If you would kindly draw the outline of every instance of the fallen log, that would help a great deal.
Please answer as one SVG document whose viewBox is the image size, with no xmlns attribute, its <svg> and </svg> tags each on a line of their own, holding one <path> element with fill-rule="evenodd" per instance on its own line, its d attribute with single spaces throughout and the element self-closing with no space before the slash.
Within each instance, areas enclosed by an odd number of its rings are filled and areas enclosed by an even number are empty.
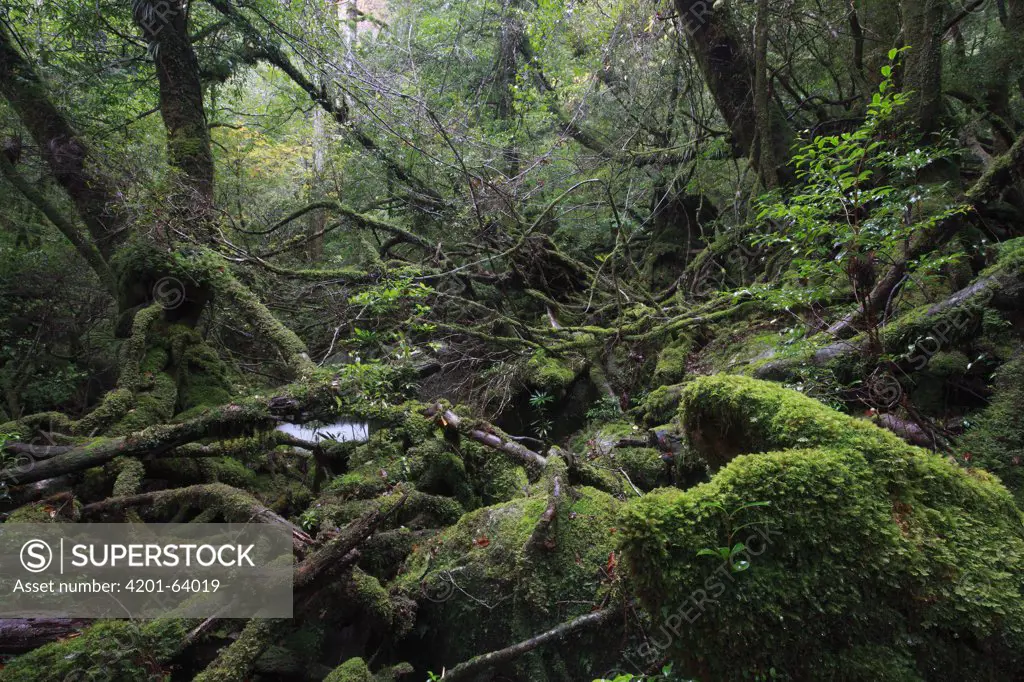
<svg viewBox="0 0 1024 682">
<path fill-rule="evenodd" d="M 124 512 L 136 508 L 169 505 L 177 506 L 186 505 L 199 509 L 218 509 L 227 521 L 235 523 L 256 522 L 282 526 L 289 530 L 293 539 L 293 547 L 300 553 L 313 543 L 312 538 L 297 526 L 266 507 L 248 493 L 221 483 L 212 483 L 111 498 L 86 505 L 81 510 L 82 518 L 96 518 L 107 514 Z"/>
<path fill-rule="evenodd" d="M 17 463 L 0 471 L 0 480 L 18 484 L 30 483 L 99 466 L 121 456 L 134 457 L 165 457 L 177 447 L 203 439 L 230 433 L 234 436 L 251 434 L 260 428 L 266 428 L 275 423 L 267 414 L 258 414 L 239 405 L 230 405 L 211 414 L 176 424 L 154 426 L 122 437 L 96 439 L 66 451 L 58 447 L 46 447 L 23 452 L 21 458 L 30 457 L 31 461 Z M 49 457 L 37 457 L 30 453 L 57 453 Z"/>
<path fill-rule="evenodd" d="M 93 622 L 91 619 L 51 618 L 41 618 L 39 619 L 0 619 L 0 654 L 7 655 L 19 654 L 36 648 L 53 641 L 76 635 Z"/>
</svg>

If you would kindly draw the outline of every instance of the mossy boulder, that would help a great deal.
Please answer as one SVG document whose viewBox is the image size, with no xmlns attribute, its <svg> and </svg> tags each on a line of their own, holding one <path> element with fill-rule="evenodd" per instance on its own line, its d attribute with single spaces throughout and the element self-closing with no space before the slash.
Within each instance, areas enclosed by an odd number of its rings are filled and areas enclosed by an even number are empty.
<svg viewBox="0 0 1024 682">
<path fill-rule="evenodd" d="M 535 487 L 538 494 L 466 513 L 455 526 L 442 532 L 435 540 L 414 550 L 395 583 L 419 601 L 417 625 L 411 636 L 419 640 L 416 650 L 424 652 L 424 660 L 414 661 L 419 669 L 441 670 L 476 655 L 513 644 L 591 610 L 608 592 L 610 583 L 604 571 L 616 541 L 615 516 L 621 505 L 614 497 L 587 486 L 569 490 L 563 479 L 560 501 L 547 544 L 531 543 L 538 521 L 547 508 L 550 478 Z M 496 672 L 512 679 L 547 680 L 581 680 L 610 664 L 621 643 L 621 633 L 597 631 L 577 637 L 558 647 L 545 647 L 503 665 Z M 556 468 L 562 463 L 557 457 L 550 458 Z"/>
<path fill-rule="evenodd" d="M 683 389 L 683 385 L 663 385 L 649 392 L 639 407 L 638 411 L 644 423 L 650 426 L 666 423 L 672 419 L 677 412 Z"/>
<path fill-rule="evenodd" d="M 615 448 L 610 457 L 628 476 L 631 482 L 641 490 L 649 491 L 662 485 L 670 484 L 669 475 L 670 467 L 662 457 L 662 453 L 653 448 L 641 447 Z"/>
<path fill-rule="evenodd" d="M 724 465 L 710 481 L 685 491 L 664 488 L 629 503 L 621 520 L 623 557 L 630 571 L 628 580 L 659 627 L 633 655 L 651 663 L 670 657 L 685 674 L 711 680 L 766 679 L 774 669 L 775 679 L 985 680 L 998 678 L 1024 662 L 1024 594 L 1022 518 L 1006 489 L 991 474 L 957 468 L 942 457 L 908 445 L 871 424 L 835 412 L 794 391 L 740 377 L 712 377 L 687 387 L 683 418 L 704 450 Z M 730 559 L 697 555 L 702 550 L 736 546 L 746 546 Z"/>
<path fill-rule="evenodd" d="M 568 387 L 574 380 L 582 367 L 582 363 L 577 361 L 572 362 L 552 357 L 542 350 L 534 353 L 526 363 L 525 382 L 529 385 L 543 390 L 555 391 Z"/>
<path fill-rule="evenodd" d="M 693 346 L 692 339 L 684 338 L 663 348 L 658 355 L 654 373 L 654 380 L 660 384 L 676 384 L 683 380 L 687 370 L 686 363 Z"/>
<path fill-rule="evenodd" d="M 325 678 L 324 682 L 374 682 L 374 678 L 367 665 L 362 658 L 356 657 L 348 660 L 335 669 Z"/>
<path fill-rule="evenodd" d="M 868 421 L 842 414 L 799 392 L 782 388 L 777 384 L 736 375 L 716 375 L 698 379 L 684 387 L 679 410 L 679 419 L 694 454 L 704 459 L 713 470 L 725 465 L 735 456 L 743 453 L 772 451 L 793 448 L 825 447 L 859 452 L 874 464 L 896 468 L 904 466 L 903 456 L 909 446 L 894 434 L 877 427 Z"/>
<path fill-rule="evenodd" d="M 995 380 L 995 392 L 988 407 L 977 416 L 969 419 L 970 427 L 958 443 L 959 452 L 971 465 L 981 467 L 997 475 L 1016 496 L 1018 503 L 1024 502 L 1024 417 L 1024 355 L 1000 367 Z"/>
</svg>

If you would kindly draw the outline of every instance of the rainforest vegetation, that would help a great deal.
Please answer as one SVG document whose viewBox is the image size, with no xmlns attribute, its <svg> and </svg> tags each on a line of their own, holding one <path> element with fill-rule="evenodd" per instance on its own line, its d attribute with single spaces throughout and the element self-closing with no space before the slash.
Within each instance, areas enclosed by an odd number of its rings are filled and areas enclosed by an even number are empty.
<svg viewBox="0 0 1024 682">
<path fill-rule="evenodd" d="M 0 619 L 0 681 L 392 681 L 789 680 L 980 681 L 1024 678 L 1024 0 L 131 0 L 2 0 L 0 23 L 0 518 L 5 523 L 266 523 L 287 528 L 294 542 L 295 603 L 292 619 Z"/>
</svg>

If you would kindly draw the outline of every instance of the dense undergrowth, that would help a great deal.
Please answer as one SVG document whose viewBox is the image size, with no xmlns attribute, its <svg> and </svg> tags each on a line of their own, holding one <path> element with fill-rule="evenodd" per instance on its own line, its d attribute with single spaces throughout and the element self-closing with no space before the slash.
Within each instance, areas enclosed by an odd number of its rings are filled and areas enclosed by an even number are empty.
<svg viewBox="0 0 1024 682">
<path fill-rule="evenodd" d="M 1024 138 L 1022 121 L 1024 4 L 1006 3 L 729 3 L 419 2 L 406 3 L 134 2 L 131 6 L 48 1 L 0 8 L 0 512 L 5 523 L 270 523 L 291 533 L 296 561 L 294 619 L 0 620 L 0 681 L 405 682 L 410 680 L 571 682 L 582 680 L 1017 680 L 1024 657 L 1024 335 Z"/>
</svg>

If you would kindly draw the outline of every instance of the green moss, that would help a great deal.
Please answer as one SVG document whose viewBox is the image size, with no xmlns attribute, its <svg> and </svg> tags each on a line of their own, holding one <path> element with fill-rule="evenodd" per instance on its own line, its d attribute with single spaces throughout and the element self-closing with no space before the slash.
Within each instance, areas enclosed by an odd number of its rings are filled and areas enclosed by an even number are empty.
<svg viewBox="0 0 1024 682">
<path fill-rule="evenodd" d="M 473 461 L 474 467 L 471 473 L 475 497 L 479 505 L 487 506 L 511 500 L 523 495 L 529 483 L 527 473 L 522 467 L 505 457 L 494 456 L 493 452 L 481 446 L 475 446 L 467 453 L 467 458 L 474 455 L 478 457 Z"/>
<path fill-rule="evenodd" d="M 573 451 L 582 452 L 595 447 L 605 451 L 610 450 L 619 440 L 627 438 L 636 438 L 643 435 L 638 427 L 630 421 L 624 419 L 614 421 L 592 424 L 572 438 Z"/>
<path fill-rule="evenodd" d="M 591 609 L 609 589 L 601 577 L 615 543 L 615 517 L 621 503 L 609 495 L 588 487 L 569 490 L 563 471 L 561 498 L 549 546 L 533 547 L 529 542 L 548 503 L 548 483 L 537 483 L 535 496 L 475 510 L 463 516 L 456 525 L 443 531 L 434 541 L 420 545 L 408 559 L 395 583 L 419 601 L 417 632 L 430 659 L 423 664 L 435 670 L 528 637 Z M 566 679 L 588 679 L 587 661 L 611 663 L 608 656 L 620 644 L 621 634 L 596 632 L 565 643 L 558 655 L 571 669 Z M 548 680 L 552 670 L 543 652 L 532 652 L 497 671 L 512 679 Z"/>
<path fill-rule="evenodd" d="M 374 682 L 374 678 L 372 674 L 363 659 L 358 657 L 349 659 L 332 671 L 324 680 L 324 682 Z"/>
<path fill-rule="evenodd" d="M 979 415 L 968 418 L 970 427 L 958 441 L 959 456 L 969 455 L 968 463 L 996 474 L 1010 490 L 1018 496 L 1018 500 L 1024 501 L 1024 355 L 1000 367 L 995 379 L 995 392 L 988 406 Z"/>
<path fill-rule="evenodd" d="M 684 389 L 680 406 L 681 423 L 695 454 L 705 460 L 713 470 L 723 466 L 738 454 L 792 448 L 825 447 L 858 451 L 878 466 L 902 467 L 904 454 L 916 450 L 892 433 L 878 428 L 866 420 L 844 415 L 800 393 L 769 382 L 738 376 L 716 375 L 695 380 Z"/>
<path fill-rule="evenodd" d="M 49 644 L 10 660 L 0 671 L 0 682 L 51 682 L 55 680 L 92 679 L 119 682 L 163 681 L 169 673 L 165 669 L 170 659 L 177 653 L 182 639 L 199 621 L 172 619 L 160 619 L 142 623 L 123 620 L 103 620 L 86 629 L 80 636 Z"/>
<path fill-rule="evenodd" d="M 454 451 L 444 439 L 433 438 L 420 445 L 415 446 L 406 451 L 402 465 L 406 469 L 408 478 L 415 481 L 418 489 L 441 495 L 453 497 L 466 507 L 474 507 L 474 493 L 468 475 L 466 465 L 461 456 Z"/>
<path fill-rule="evenodd" d="M 411 490 L 401 484 L 393 489 L 389 495 L 375 499 L 346 500 L 333 497 L 329 491 L 310 508 L 316 512 L 312 515 L 319 520 L 319 525 L 324 528 L 340 528 L 370 510 L 380 505 L 387 508 L 398 500 L 404 492 L 408 494 L 408 499 L 401 509 L 384 523 L 383 528 L 406 526 L 412 529 L 439 528 L 450 525 L 458 520 L 466 511 L 458 501 L 448 497 Z"/>
<path fill-rule="evenodd" d="M 105 432 L 111 424 L 122 418 L 132 407 L 134 400 L 134 395 L 131 390 L 121 388 L 106 392 L 100 405 L 74 425 L 74 433 L 88 435 Z"/>
<path fill-rule="evenodd" d="M 141 430 L 155 424 L 168 422 L 174 414 L 177 400 L 177 385 L 173 378 L 165 372 L 145 374 L 134 399 L 132 408 L 109 431 L 110 435 L 124 435 Z"/>
<path fill-rule="evenodd" d="M 135 315 L 132 325 L 131 335 L 122 345 L 120 350 L 121 362 L 121 373 L 118 380 L 118 387 L 132 391 L 137 389 L 142 384 L 145 373 L 157 371 L 164 369 L 164 364 L 159 363 L 160 357 L 150 357 L 153 351 L 147 351 L 147 341 L 151 329 L 161 317 L 164 311 L 159 305 L 154 304 L 140 310 Z M 166 353 L 162 357 L 166 363 Z"/>
<path fill-rule="evenodd" d="M 377 672 L 374 677 L 375 682 L 399 682 L 399 680 L 405 680 L 411 678 L 404 677 L 414 673 L 415 669 L 408 663 L 403 662 Z"/>
<path fill-rule="evenodd" d="M 392 605 L 387 592 L 376 578 L 357 568 L 352 571 L 351 593 L 356 606 L 383 624 L 390 625 L 394 616 Z"/>
<path fill-rule="evenodd" d="M 685 338 L 666 347 L 659 353 L 654 373 L 654 380 L 662 384 L 676 384 L 683 380 L 687 371 L 686 363 L 691 352 L 693 344 L 691 339 Z"/>
<path fill-rule="evenodd" d="M 939 352 L 929 360 L 927 369 L 928 373 L 940 377 L 948 378 L 954 376 L 961 376 L 967 372 L 970 360 L 964 353 L 957 351 Z"/>
<path fill-rule="evenodd" d="M 208 477 L 208 482 L 221 482 L 239 488 L 251 489 L 256 486 L 257 477 L 254 471 L 238 460 L 232 457 L 224 457 L 222 458 L 207 458 L 203 460 Z"/>
<path fill-rule="evenodd" d="M 180 410 L 187 410 L 206 405 L 214 406 L 229 402 L 231 398 L 231 387 L 233 378 L 226 364 L 220 358 L 211 346 L 205 343 L 196 330 L 177 324 L 169 332 L 172 360 L 178 371 L 178 386 L 179 392 L 178 405 Z"/>
<path fill-rule="evenodd" d="M 786 679 L 984 680 L 1020 665 L 1024 656 L 1024 577 L 1017 568 L 1024 555 L 1020 513 L 996 478 L 979 471 L 958 469 L 943 458 L 905 444 L 868 423 L 838 414 L 795 392 L 740 377 L 712 377 L 694 382 L 684 396 L 684 420 L 704 450 L 726 464 L 709 482 L 686 490 L 662 489 L 630 502 L 622 518 L 622 551 L 630 570 L 630 583 L 660 627 L 637 656 L 652 662 L 667 656 L 680 663 L 684 672 L 711 679 L 747 679 L 774 669 Z M 738 542 L 748 546 L 749 569 L 733 573 L 726 562 L 697 554 L 702 549 L 730 546 Z M 769 504 L 735 511 L 753 502 Z M 797 448 L 783 452 L 762 452 L 784 447 Z"/>
<path fill-rule="evenodd" d="M 308 486 L 292 477 L 281 474 L 262 474 L 256 475 L 249 469 L 234 460 L 230 460 L 240 467 L 245 473 L 251 482 L 242 487 L 252 489 L 259 500 L 276 513 L 285 515 L 296 514 L 311 503 L 313 495 Z"/>
<path fill-rule="evenodd" d="M 141 462 L 134 458 L 120 457 L 111 462 L 118 472 L 112 491 L 112 496 L 119 497 L 136 494 L 141 491 L 141 483 L 146 471 Z"/>
<path fill-rule="evenodd" d="M 526 367 L 525 381 L 531 386 L 552 391 L 564 388 L 574 381 L 578 373 L 579 367 L 565 361 L 551 357 L 540 349 L 532 355 L 527 362 Z"/>
<path fill-rule="evenodd" d="M 82 503 L 66 494 L 62 494 L 49 499 L 24 505 L 11 512 L 5 523 L 54 523 L 77 522 L 80 516 Z"/>
<path fill-rule="evenodd" d="M 671 420 L 677 411 L 681 397 L 683 385 L 664 385 L 650 391 L 641 405 L 639 411 L 643 422 L 648 425 L 663 424 Z"/>
<path fill-rule="evenodd" d="M 236 640 L 219 652 L 217 658 L 199 674 L 194 678 L 193 682 L 245 682 L 249 676 L 248 672 L 258 657 L 267 650 L 279 631 L 282 621 L 262 618 L 253 618 L 248 621 Z"/>
<path fill-rule="evenodd" d="M 629 477 L 633 484 L 645 492 L 668 482 L 665 476 L 667 472 L 666 466 L 658 450 L 650 448 L 627 447 L 629 448 L 617 448 L 613 453 L 615 462 L 619 464 Z"/>
</svg>

